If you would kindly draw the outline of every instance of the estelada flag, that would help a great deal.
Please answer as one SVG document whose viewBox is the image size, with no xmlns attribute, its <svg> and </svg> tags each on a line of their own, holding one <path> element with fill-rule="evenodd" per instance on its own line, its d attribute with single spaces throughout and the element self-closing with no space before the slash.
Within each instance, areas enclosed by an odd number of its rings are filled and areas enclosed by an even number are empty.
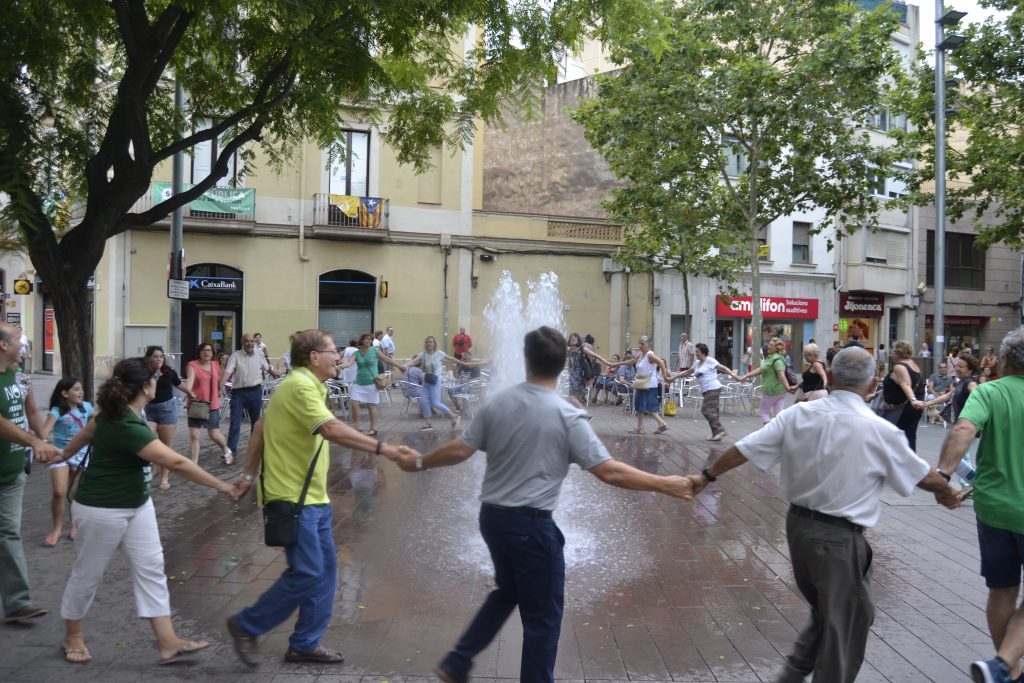
<svg viewBox="0 0 1024 683">
<path fill-rule="evenodd" d="M 359 226 L 375 228 L 380 227 L 383 210 L 383 199 L 374 197 L 360 197 L 359 210 Z"/>
</svg>

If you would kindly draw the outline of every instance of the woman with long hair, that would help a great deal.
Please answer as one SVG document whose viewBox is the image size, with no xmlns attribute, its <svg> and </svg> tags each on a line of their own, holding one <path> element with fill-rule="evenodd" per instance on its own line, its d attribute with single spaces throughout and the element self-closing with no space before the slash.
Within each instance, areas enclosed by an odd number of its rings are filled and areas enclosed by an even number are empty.
<svg viewBox="0 0 1024 683">
<path fill-rule="evenodd" d="M 182 387 L 183 381 L 174 369 L 167 364 L 162 346 L 148 346 L 143 356 L 154 363 L 158 375 L 156 397 L 145 408 L 147 423 L 165 445 L 171 448 L 178 421 L 178 406 L 172 391 L 175 387 L 191 399 L 195 397 L 191 391 Z M 156 466 L 153 472 L 154 477 L 160 475 L 160 490 L 170 489 L 169 471 Z"/>
<path fill-rule="evenodd" d="M 223 452 L 223 462 L 230 466 L 234 461 L 234 455 L 228 447 L 226 440 L 219 428 L 220 420 L 220 398 L 222 386 L 223 369 L 219 363 L 214 361 L 214 346 L 208 342 L 201 342 L 196 350 L 196 360 L 190 361 L 186 367 L 185 391 L 191 395 L 185 409 L 194 401 L 203 401 L 209 403 L 209 416 L 207 420 L 188 417 L 190 455 L 194 463 L 198 463 L 200 448 L 200 433 L 203 428 L 207 429 L 210 438 Z"/>
<path fill-rule="evenodd" d="M 659 413 L 660 402 L 659 383 L 659 374 L 666 380 L 669 376 L 666 361 L 653 353 L 649 336 L 644 335 L 638 339 L 639 353 L 632 358 L 618 362 L 617 366 L 634 366 L 636 373 L 633 381 L 634 395 L 634 407 L 637 417 L 637 428 L 629 432 L 633 434 L 644 434 L 643 423 L 645 417 L 650 414 L 659 426 L 654 433 L 659 434 L 666 432 L 669 428 Z"/>
<path fill-rule="evenodd" d="M 353 427 L 359 431 L 361 405 L 366 405 L 370 419 L 370 428 L 366 433 L 371 436 L 377 436 L 377 406 L 379 402 L 379 391 L 374 381 L 377 375 L 381 363 L 396 368 L 404 368 L 402 364 L 379 352 L 377 347 L 373 345 L 374 335 L 368 331 L 359 336 L 356 352 L 347 360 L 341 363 L 340 368 L 344 370 L 353 365 L 357 366 L 356 378 L 350 389 L 350 399 Z"/>
<path fill-rule="evenodd" d="M 566 367 L 569 380 L 569 399 L 576 407 L 581 408 L 586 404 L 589 390 L 588 383 L 599 375 L 599 372 L 591 377 L 589 357 L 608 367 L 612 364 L 594 351 L 591 342 L 587 342 L 576 332 L 572 332 L 569 336 L 567 342 L 567 362 Z M 587 339 L 594 339 L 588 335 Z"/>
<path fill-rule="evenodd" d="M 993 346 L 990 345 L 985 347 L 983 356 L 980 361 L 980 371 L 976 373 L 986 381 L 995 380 L 999 378 L 999 360 L 994 350 Z"/>
<path fill-rule="evenodd" d="M 49 411 L 43 429 L 45 440 L 52 434 L 53 443 L 57 447 L 63 449 L 73 436 L 84 428 L 93 413 L 93 406 L 84 400 L 83 386 L 77 378 L 68 377 L 60 380 L 55 387 L 50 398 Z M 87 449 L 83 448 L 67 460 L 49 465 L 49 469 L 52 487 L 51 510 L 54 522 L 53 528 L 41 545 L 54 548 L 61 537 L 66 496 L 70 472 L 81 466 Z M 68 539 L 75 540 L 77 534 L 73 517 L 69 524 Z"/>
<path fill-rule="evenodd" d="M 157 642 L 160 664 L 170 664 L 209 645 L 204 641 L 188 641 L 177 636 L 172 623 L 163 552 L 145 468 L 151 463 L 174 471 L 180 476 L 223 493 L 234 501 L 238 499 L 237 488 L 211 475 L 161 442 L 141 417 L 146 406 L 155 397 L 158 378 L 154 362 L 141 358 L 129 358 L 118 363 L 98 394 L 99 413 L 64 447 L 63 458 L 71 458 L 85 443 L 92 443 L 91 457 L 71 505 L 78 527 L 77 555 L 62 599 L 61 614 L 65 620 L 64 657 L 70 663 L 86 663 L 92 658 L 85 642 L 83 623 L 110 561 L 119 549 L 127 556 L 138 616 L 149 620 Z"/>
</svg>

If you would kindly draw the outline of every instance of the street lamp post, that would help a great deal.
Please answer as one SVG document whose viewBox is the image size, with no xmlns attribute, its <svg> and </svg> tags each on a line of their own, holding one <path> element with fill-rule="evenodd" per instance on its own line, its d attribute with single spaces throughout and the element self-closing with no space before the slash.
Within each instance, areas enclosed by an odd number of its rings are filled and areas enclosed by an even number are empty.
<svg viewBox="0 0 1024 683">
<path fill-rule="evenodd" d="M 945 334 L 944 307 L 945 285 L 945 231 L 946 151 L 945 52 L 954 50 L 964 42 L 964 37 L 954 34 L 945 36 L 945 28 L 956 26 L 966 13 L 953 10 L 945 11 L 942 0 L 935 0 L 935 120 L 936 135 L 935 152 L 935 198 L 936 222 L 933 267 L 935 294 L 936 299 L 933 320 L 935 336 L 933 356 L 938 364 L 945 356 Z"/>
</svg>

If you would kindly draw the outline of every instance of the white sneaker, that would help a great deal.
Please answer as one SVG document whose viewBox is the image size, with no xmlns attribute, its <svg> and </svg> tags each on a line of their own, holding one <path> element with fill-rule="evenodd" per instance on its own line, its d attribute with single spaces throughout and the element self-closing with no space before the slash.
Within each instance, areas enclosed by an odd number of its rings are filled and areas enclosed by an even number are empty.
<svg viewBox="0 0 1024 683">
<path fill-rule="evenodd" d="M 434 428 L 433 428 L 432 424 L 428 423 L 422 426 L 421 425 L 420 431 L 433 431 Z"/>
<path fill-rule="evenodd" d="M 452 430 L 457 429 L 461 421 L 461 415 L 457 414 L 452 418 L 451 425 Z"/>
<path fill-rule="evenodd" d="M 726 435 L 726 431 L 721 431 L 723 432 L 718 433 L 707 439 L 709 441 L 721 441 Z"/>
<path fill-rule="evenodd" d="M 222 457 L 225 465 L 233 465 L 235 458 L 235 454 L 230 450 L 226 450 Z"/>
</svg>

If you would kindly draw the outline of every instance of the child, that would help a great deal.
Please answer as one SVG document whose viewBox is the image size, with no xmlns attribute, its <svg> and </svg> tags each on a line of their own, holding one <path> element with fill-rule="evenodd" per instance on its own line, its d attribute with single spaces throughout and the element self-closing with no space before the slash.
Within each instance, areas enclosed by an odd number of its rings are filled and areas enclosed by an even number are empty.
<svg viewBox="0 0 1024 683">
<path fill-rule="evenodd" d="M 52 435 L 54 445 L 61 449 L 86 425 L 93 412 L 92 404 L 83 401 L 84 391 L 81 382 L 75 378 L 64 378 L 58 382 L 51 396 L 48 415 L 43 430 L 45 435 Z M 51 506 L 54 522 L 53 529 L 43 542 L 44 547 L 54 547 L 60 538 L 70 470 L 81 466 L 88 447 L 85 447 L 65 462 L 60 462 L 49 466 L 53 492 Z M 75 540 L 75 524 L 71 519 L 68 536 L 70 540 Z"/>
</svg>

